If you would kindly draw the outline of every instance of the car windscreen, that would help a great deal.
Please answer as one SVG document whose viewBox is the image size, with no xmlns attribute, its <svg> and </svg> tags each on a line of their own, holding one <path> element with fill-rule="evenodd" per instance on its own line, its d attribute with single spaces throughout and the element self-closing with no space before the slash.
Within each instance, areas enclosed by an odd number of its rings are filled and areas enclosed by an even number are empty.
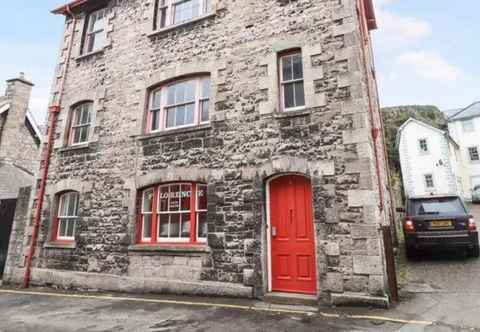
<svg viewBox="0 0 480 332">
<path fill-rule="evenodd" d="M 411 215 L 415 215 L 419 216 L 426 215 L 465 215 L 466 213 L 465 209 L 462 203 L 459 198 L 453 197 L 447 197 L 445 198 L 417 199 L 411 201 L 410 207 L 409 211 Z"/>
</svg>

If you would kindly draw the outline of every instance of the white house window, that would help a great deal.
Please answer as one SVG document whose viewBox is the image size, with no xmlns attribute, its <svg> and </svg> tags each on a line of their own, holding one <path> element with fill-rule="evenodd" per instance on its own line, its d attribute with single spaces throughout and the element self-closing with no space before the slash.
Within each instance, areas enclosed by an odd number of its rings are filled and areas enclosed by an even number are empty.
<svg viewBox="0 0 480 332">
<path fill-rule="evenodd" d="M 423 177 L 425 177 L 425 185 L 427 189 L 434 189 L 435 187 L 433 176 L 432 174 L 427 174 Z"/>
<path fill-rule="evenodd" d="M 168 185 L 160 186 L 159 190 L 158 219 L 158 241 L 165 241 L 189 242 L 191 233 L 191 206 L 192 186 L 189 184 L 174 184 Z"/>
<path fill-rule="evenodd" d="M 419 149 L 421 154 L 427 154 L 429 151 L 428 143 L 427 139 L 419 139 Z"/>
<path fill-rule="evenodd" d="M 141 222 L 142 227 L 141 232 L 143 241 L 150 241 L 152 237 L 152 224 L 153 206 L 154 192 L 153 188 L 148 190 L 144 191 L 142 199 L 142 208 L 141 212 L 142 224 Z"/>
<path fill-rule="evenodd" d="M 173 25 L 181 24 L 192 20 L 198 17 L 208 14 L 212 12 L 212 0 L 156 0 L 156 8 L 154 29 L 161 29 Z"/>
<path fill-rule="evenodd" d="M 466 120 L 462 121 L 462 128 L 465 133 L 466 133 L 475 132 L 474 123 L 473 119 L 468 119 L 470 120 Z"/>
<path fill-rule="evenodd" d="M 209 77 L 199 77 L 201 78 L 188 79 L 172 83 L 152 92 L 151 97 L 147 128 L 151 132 L 191 126 L 209 122 L 209 100 L 210 81 Z"/>
<path fill-rule="evenodd" d="M 91 115 L 93 107 L 93 102 L 85 102 L 80 104 L 73 108 L 71 118 L 71 124 L 69 136 L 69 141 L 70 145 L 75 145 L 84 143 L 88 142 L 91 124 Z"/>
<path fill-rule="evenodd" d="M 106 22 L 107 18 L 106 16 L 107 12 L 107 8 L 103 8 L 92 12 L 87 16 L 86 21 L 86 26 L 84 44 L 84 48 L 83 53 L 91 53 L 101 49 L 105 46 L 106 38 Z"/>
<path fill-rule="evenodd" d="M 304 108 L 305 105 L 304 77 L 302 55 L 300 51 L 297 51 L 292 53 L 288 53 L 280 56 L 280 74 L 281 100 L 282 108 L 286 111 Z"/>
<path fill-rule="evenodd" d="M 478 149 L 478 147 L 470 147 L 469 149 L 468 147 L 469 157 L 471 162 L 476 162 L 480 161 L 480 155 Z"/>
<path fill-rule="evenodd" d="M 59 204 L 57 218 L 56 240 L 65 241 L 72 241 L 76 238 L 74 237 L 75 232 L 76 222 L 78 218 L 78 208 L 79 196 L 78 192 L 67 192 L 60 195 L 59 200 Z"/>
<path fill-rule="evenodd" d="M 196 224 L 197 237 L 198 242 L 205 242 L 207 235 L 207 186 L 198 184 L 197 187 L 197 193 L 196 204 L 197 202 L 196 211 L 196 219 L 197 225 Z"/>
</svg>

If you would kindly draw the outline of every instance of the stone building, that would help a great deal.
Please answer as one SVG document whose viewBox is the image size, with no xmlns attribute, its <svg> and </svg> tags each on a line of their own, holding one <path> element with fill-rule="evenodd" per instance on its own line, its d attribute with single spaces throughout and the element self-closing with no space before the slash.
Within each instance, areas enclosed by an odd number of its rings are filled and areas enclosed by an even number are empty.
<svg viewBox="0 0 480 332">
<path fill-rule="evenodd" d="M 387 301 L 384 245 L 380 225 L 390 225 L 390 208 L 386 164 L 369 32 L 377 26 L 371 0 L 188 0 L 180 2 L 154 0 L 76 1 L 53 12 L 67 17 L 51 104 L 60 103 L 37 250 L 33 261 L 32 284 L 110 290 L 258 297 L 281 293 L 298 293 L 325 302 Z M 27 207 L 35 204 L 31 201 L 16 222 L 5 281 L 22 282 L 26 252 L 30 245 Z"/>
<path fill-rule="evenodd" d="M 42 134 L 32 115 L 28 110 L 30 95 L 33 84 L 26 80 L 22 73 L 18 78 L 7 80 L 6 94 L 0 97 L 0 275 L 2 274 L 7 252 L 10 232 L 12 225 L 15 208 L 20 188 L 26 186 L 31 186 L 35 179 L 34 175 L 39 166 L 39 148 L 42 138 Z"/>
</svg>

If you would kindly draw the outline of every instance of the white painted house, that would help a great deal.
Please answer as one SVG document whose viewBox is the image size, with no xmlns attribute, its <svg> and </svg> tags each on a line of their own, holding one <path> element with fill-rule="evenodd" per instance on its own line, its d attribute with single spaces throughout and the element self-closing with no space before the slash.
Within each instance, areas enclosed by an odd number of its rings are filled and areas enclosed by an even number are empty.
<svg viewBox="0 0 480 332">
<path fill-rule="evenodd" d="M 465 193 L 465 198 L 470 201 L 472 189 L 476 186 L 480 184 L 480 102 L 477 102 L 461 110 L 449 118 L 449 130 L 450 134 L 460 147 L 461 157 L 464 166 L 463 171 L 459 174 L 462 178 L 463 190 Z"/>
<path fill-rule="evenodd" d="M 437 194 L 459 194 L 463 196 L 461 180 L 457 175 L 462 167 L 459 152 L 459 148 L 455 141 L 450 137 L 448 133 L 418 120 L 410 118 L 399 128 L 397 136 L 397 145 L 399 152 L 403 182 L 406 195 L 410 197 Z"/>
</svg>

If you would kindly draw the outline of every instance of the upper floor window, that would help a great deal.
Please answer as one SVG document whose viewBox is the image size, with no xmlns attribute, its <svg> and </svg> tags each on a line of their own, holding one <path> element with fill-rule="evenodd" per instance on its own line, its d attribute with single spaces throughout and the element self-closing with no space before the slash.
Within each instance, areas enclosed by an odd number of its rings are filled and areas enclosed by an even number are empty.
<svg viewBox="0 0 480 332">
<path fill-rule="evenodd" d="M 197 78 L 181 80 L 162 87 L 151 92 L 147 127 L 150 132 L 185 127 L 207 123 L 209 119 L 210 80 L 209 77 L 201 77 Z"/>
<path fill-rule="evenodd" d="M 470 147 L 469 149 L 468 147 L 469 157 L 471 162 L 476 162 L 480 161 L 480 156 L 479 152 L 478 147 Z"/>
<path fill-rule="evenodd" d="M 161 29 L 173 25 L 181 24 L 192 20 L 195 18 L 212 12 L 212 0 L 156 0 L 155 7 L 156 8 L 154 22 L 154 30 Z"/>
<path fill-rule="evenodd" d="M 91 117 L 93 106 L 93 102 L 83 102 L 73 108 L 71 116 L 71 125 L 69 135 L 69 145 L 75 145 L 80 144 L 88 142 L 91 124 Z"/>
<path fill-rule="evenodd" d="M 474 132 L 475 128 L 474 127 L 474 123 L 473 119 L 469 119 L 469 120 L 462 121 L 462 126 L 463 132 L 467 133 L 472 132 Z"/>
<path fill-rule="evenodd" d="M 420 154 L 427 154 L 429 151 L 428 143 L 427 139 L 422 138 L 424 139 L 419 139 L 419 148 Z"/>
<path fill-rule="evenodd" d="M 61 241 L 73 241 L 75 238 L 75 232 L 76 224 L 78 217 L 78 210 L 79 196 L 78 192 L 70 191 L 72 192 L 66 192 L 60 195 L 58 201 L 58 207 L 54 232 L 54 239 Z"/>
<path fill-rule="evenodd" d="M 206 217 L 207 215 L 207 198 L 206 185 L 195 183 L 174 183 L 170 184 L 159 185 L 144 190 L 142 194 L 142 204 L 140 212 L 140 242 L 145 243 L 171 242 L 192 243 L 202 243 L 206 241 L 207 231 Z"/>
<path fill-rule="evenodd" d="M 280 56 L 280 75 L 281 97 L 281 101 L 282 109 L 286 111 L 304 108 L 305 104 L 304 77 L 302 55 L 300 51 L 295 51 Z"/>
<path fill-rule="evenodd" d="M 87 16 L 86 20 L 86 24 L 84 42 L 83 53 L 88 54 L 97 51 L 101 49 L 105 46 L 106 38 L 106 33 L 107 9 L 103 8 L 92 12 Z"/>
<path fill-rule="evenodd" d="M 423 177 L 425 178 L 425 185 L 427 189 L 434 189 L 435 187 L 433 176 L 432 174 L 427 174 Z"/>
</svg>

